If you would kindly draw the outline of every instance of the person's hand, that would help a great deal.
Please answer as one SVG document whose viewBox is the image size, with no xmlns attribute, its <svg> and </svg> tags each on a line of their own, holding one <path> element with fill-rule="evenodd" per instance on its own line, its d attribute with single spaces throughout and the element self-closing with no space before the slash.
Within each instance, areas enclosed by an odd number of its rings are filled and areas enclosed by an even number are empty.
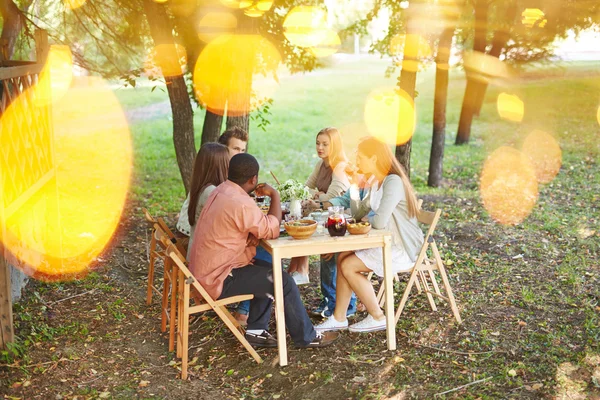
<svg viewBox="0 0 600 400">
<path fill-rule="evenodd" d="M 313 199 L 317 200 L 322 195 L 326 193 L 324 193 L 319 191 L 317 192 L 313 195 Z"/>
<path fill-rule="evenodd" d="M 320 208 L 320 207 L 319 203 L 313 200 L 304 200 L 302 204 L 302 208 L 305 209 L 312 210 Z"/>
<path fill-rule="evenodd" d="M 369 220 L 368 216 L 364 216 L 361 220 L 361 222 L 369 222 Z"/>
<path fill-rule="evenodd" d="M 272 187 L 266 183 L 260 183 L 255 189 L 255 194 L 258 196 L 265 196 L 274 197 L 272 196 L 274 193 L 278 193 L 277 190 Z"/>
<path fill-rule="evenodd" d="M 324 260 L 329 261 L 334 257 L 334 253 L 327 253 L 329 254 L 324 254 L 321 256 Z"/>
<path fill-rule="evenodd" d="M 256 238 L 251 232 L 248 236 L 246 243 L 246 246 L 250 247 L 250 246 L 254 247 L 258 246 L 259 242 L 260 242 L 258 238 Z"/>
</svg>

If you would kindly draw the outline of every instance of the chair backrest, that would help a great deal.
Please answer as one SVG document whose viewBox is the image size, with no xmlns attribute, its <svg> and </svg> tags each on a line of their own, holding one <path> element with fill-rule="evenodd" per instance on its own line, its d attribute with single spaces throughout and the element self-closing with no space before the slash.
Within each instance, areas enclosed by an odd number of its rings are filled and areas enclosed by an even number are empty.
<svg viewBox="0 0 600 400">
<path fill-rule="evenodd" d="M 435 242 L 433 234 L 438 222 L 441 215 L 441 209 L 438 209 L 434 212 L 426 211 L 421 209 L 422 200 L 418 200 L 418 209 L 417 219 L 420 224 L 428 225 L 428 229 L 424 239 L 424 244 L 421 249 L 418 258 L 419 262 L 425 258 L 426 253 L 431 243 Z"/>
<path fill-rule="evenodd" d="M 142 210 L 145 216 L 146 221 L 152 225 L 158 222 L 149 212 L 146 208 L 142 208 Z"/>
</svg>

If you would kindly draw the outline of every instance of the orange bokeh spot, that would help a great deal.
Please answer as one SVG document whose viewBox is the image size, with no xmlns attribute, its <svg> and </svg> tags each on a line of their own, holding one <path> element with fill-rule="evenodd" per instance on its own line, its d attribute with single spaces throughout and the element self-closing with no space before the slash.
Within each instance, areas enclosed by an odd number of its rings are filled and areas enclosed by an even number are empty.
<svg viewBox="0 0 600 400">
<path fill-rule="evenodd" d="M 315 57 L 320 58 L 331 56 L 337 52 L 341 46 L 341 41 L 339 35 L 333 30 L 327 29 L 323 39 L 320 43 L 315 46 L 308 48 Z"/>
<path fill-rule="evenodd" d="M 527 8 L 521 13 L 522 19 L 522 24 L 530 28 L 535 26 L 543 28 L 547 24 L 547 19 L 545 18 L 545 14 L 542 10 L 535 8 Z"/>
<path fill-rule="evenodd" d="M 497 100 L 497 111 L 501 118 L 512 121 L 517 122 L 521 122 L 523 118 L 524 114 L 524 103 L 519 97 L 515 95 L 511 95 L 507 93 L 499 93 Z"/>
<path fill-rule="evenodd" d="M 46 106 L 61 99 L 69 89 L 73 79 L 73 65 L 71 49 L 68 46 L 56 45 L 51 45 L 43 70 L 41 72 L 34 99 L 37 106 Z"/>
<path fill-rule="evenodd" d="M 243 115 L 259 107 L 272 96 L 278 85 L 276 73 L 281 61 L 281 56 L 275 47 L 266 39 L 258 35 L 222 35 L 212 41 L 204 48 L 197 61 L 194 74 L 194 88 L 197 99 L 213 112 L 222 115 Z"/>
<path fill-rule="evenodd" d="M 149 54 L 144 66 L 147 75 L 156 76 L 162 72 L 163 77 L 170 77 L 181 76 L 186 72 L 187 58 L 185 47 L 178 44 L 161 44 L 154 47 Z"/>
<path fill-rule="evenodd" d="M 213 40 L 220 35 L 225 34 L 232 33 L 237 26 L 237 18 L 232 14 L 228 12 L 209 12 L 201 18 L 198 24 L 198 35 L 200 39 L 207 43 Z"/>
<path fill-rule="evenodd" d="M 523 221 L 531 212 L 537 200 L 538 194 L 538 185 L 534 168 L 527 156 L 514 148 L 503 146 L 494 151 L 487 159 L 484 164 L 480 179 L 480 194 L 484 207 L 493 219 L 501 224 L 516 225 Z"/>
<path fill-rule="evenodd" d="M 251 17 L 260 17 L 267 11 L 271 8 L 273 4 L 273 0 L 259 0 L 259 1 L 244 10 L 244 14 Z"/>
<path fill-rule="evenodd" d="M 315 6 L 297 6 L 292 9 L 286 17 L 283 24 L 284 34 L 290 43 L 296 46 L 303 47 L 313 47 L 318 45 L 325 39 L 328 30 L 327 23 L 327 16 L 324 10 Z"/>
<path fill-rule="evenodd" d="M 539 183 L 549 183 L 557 176 L 562 164 L 562 151 L 556 139 L 551 135 L 545 132 L 539 130 L 535 130 L 528 135 L 523 144 L 522 152 L 528 156 L 534 166 L 537 179 Z"/>
<path fill-rule="evenodd" d="M 597 110 L 597 116 L 596 114 L 597 120 L 597 121 L 600 125 L 600 105 Z"/>
<path fill-rule="evenodd" d="M 366 102 L 364 112 L 364 118 L 369 134 L 391 145 L 402 145 L 409 141 L 412 137 L 414 132 L 416 120 L 414 102 L 406 92 L 400 89 L 387 88 L 373 91 L 369 95 Z"/>
<path fill-rule="evenodd" d="M 64 4 L 67 9 L 69 9 L 73 10 L 78 8 L 82 6 L 86 3 L 87 0 L 64 0 Z"/>
<path fill-rule="evenodd" d="M 250 0 L 221 0 L 221 3 L 226 6 L 231 8 L 238 9 L 243 9 L 249 7 L 253 5 L 254 1 Z"/>
<path fill-rule="evenodd" d="M 463 64 L 468 77 L 487 83 L 494 78 L 509 78 L 509 70 L 506 64 L 495 57 L 484 53 L 473 51 L 464 52 L 463 59 Z"/>
<path fill-rule="evenodd" d="M 83 275 L 108 244 L 119 223 L 128 190 L 132 165 L 132 151 L 128 126 L 119 102 L 109 87 L 98 78 L 86 77 L 77 80 L 64 96 L 49 107 L 39 106 L 32 99 L 38 95 L 37 85 L 25 91 L 7 108 L 0 121 L 0 151 L 3 155 L 1 163 L 0 225 L 6 227 L 2 241 L 8 252 L 9 261 L 33 277 L 46 280 L 61 280 Z M 45 113 L 51 113 L 50 124 L 22 125 L 23 115 L 29 115 L 33 122 Z"/>
</svg>

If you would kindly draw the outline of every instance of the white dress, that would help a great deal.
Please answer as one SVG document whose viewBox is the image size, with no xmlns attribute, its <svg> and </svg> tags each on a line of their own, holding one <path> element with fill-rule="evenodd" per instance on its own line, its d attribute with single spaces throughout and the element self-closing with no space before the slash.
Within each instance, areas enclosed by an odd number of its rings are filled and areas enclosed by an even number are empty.
<svg viewBox="0 0 600 400">
<path fill-rule="evenodd" d="M 383 256 L 381 248 L 371 248 L 369 249 L 359 250 L 355 252 L 356 256 L 371 270 L 379 277 L 383 277 Z M 392 269 L 394 273 L 404 272 L 408 271 L 413 267 L 414 263 L 403 248 L 393 243 L 391 247 Z M 371 187 L 370 200 L 371 210 L 378 211 L 383 193 L 382 187 L 378 187 L 378 183 L 376 183 Z"/>
</svg>

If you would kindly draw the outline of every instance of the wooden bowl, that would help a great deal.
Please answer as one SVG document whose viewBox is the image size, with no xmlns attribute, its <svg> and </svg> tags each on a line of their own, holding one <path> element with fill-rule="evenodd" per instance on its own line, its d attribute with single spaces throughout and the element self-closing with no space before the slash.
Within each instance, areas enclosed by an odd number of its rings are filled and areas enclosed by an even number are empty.
<svg viewBox="0 0 600 400">
<path fill-rule="evenodd" d="M 368 233 L 371 229 L 372 228 L 369 222 L 361 222 L 361 223 L 349 224 L 347 225 L 347 229 L 350 234 L 357 235 L 364 234 Z"/>
<path fill-rule="evenodd" d="M 295 239 L 307 239 L 315 233 L 317 226 L 317 222 L 313 220 L 303 219 L 301 220 L 285 222 L 284 227 L 288 234 Z"/>
</svg>

